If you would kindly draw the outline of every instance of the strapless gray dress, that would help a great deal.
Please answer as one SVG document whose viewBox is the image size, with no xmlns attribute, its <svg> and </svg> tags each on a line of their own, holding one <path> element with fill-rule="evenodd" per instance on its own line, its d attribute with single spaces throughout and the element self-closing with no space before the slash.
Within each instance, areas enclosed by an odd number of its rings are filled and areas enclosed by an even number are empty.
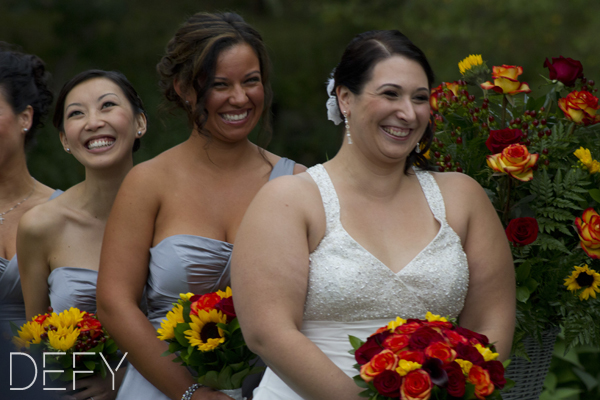
<svg viewBox="0 0 600 400">
<path fill-rule="evenodd" d="M 12 335 L 10 324 L 11 321 L 19 326 L 23 325 L 26 321 L 24 301 L 21 286 L 17 258 L 17 254 L 10 260 L 0 258 L 0 340 L 10 339 Z M 62 190 L 56 190 L 48 200 L 52 200 L 63 192 Z"/>
<path fill-rule="evenodd" d="M 70 267 L 60 267 L 51 271 L 48 281 L 50 304 L 55 313 L 59 313 L 72 307 L 91 313 L 96 313 L 96 294 L 97 278 L 98 272 L 90 269 Z"/>
<path fill-rule="evenodd" d="M 230 283 L 230 264 L 233 244 L 205 237 L 184 234 L 171 236 L 166 238 L 150 249 L 149 271 L 146 288 L 146 298 L 148 310 L 148 317 L 155 329 L 160 328 L 161 321 L 172 308 L 179 298 L 179 294 L 190 292 L 197 294 L 202 294 L 225 289 Z M 118 393 L 117 400 L 130 400 L 134 399 L 155 400 L 168 400 L 169 398 L 143 377 L 130 362 L 126 375 Z M 295 162 L 286 158 L 281 158 L 272 170 L 269 180 L 280 176 L 293 174 Z M 251 383 L 248 378 L 245 383 L 244 391 L 248 396 L 258 384 L 258 379 Z"/>
</svg>

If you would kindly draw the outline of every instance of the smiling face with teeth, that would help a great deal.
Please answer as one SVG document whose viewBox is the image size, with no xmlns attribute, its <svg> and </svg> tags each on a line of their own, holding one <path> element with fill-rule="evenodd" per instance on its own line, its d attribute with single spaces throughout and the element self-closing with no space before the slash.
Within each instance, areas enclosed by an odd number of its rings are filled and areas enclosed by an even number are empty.
<svg viewBox="0 0 600 400">
<path fill-rule="evenodd" d="M 405 160 L 420 140 L 428 126 L 430 115 L 428 80 L 425 72 L 419 63 L 403 56 L 395 55 L 379 62 L 373 67 L 371 79 L 367 81 L 360 94 L 354 94 L 344 87 L 338 87 L 338 96 L 342 110 L 348 111 L 348 118 L 353 142 L 367 153 L 372 154 L 386 162 Z"/>
<path fill-rule="evenodd" d="M 63 129 L 60 133 L 62 143 L 84 166 L 109 167 L 115 164 L 132 162 L 132 148 L 138 130 L 145 132 L 145 119 L 143 115 L 135 115 L 128 99 L 120 87 L 110 79 L 104 78 L 93 78 L 78 84 L 66 95 L 64 111 Z"/>
<path fill-rule="evenodd" d="M 261 78 L 261 73 L 259 59 L 251 46 L 242 42 L 222 51 L 218 57 L 216 66 L 214 83 L 209 94 L 205 105 L 208 115 L 204 130 L 210 133 L 213 138 L 226 142 L 237 142 L 246 138 L 259 121 L 264 107 L 264 90 Z"/>
</svg>

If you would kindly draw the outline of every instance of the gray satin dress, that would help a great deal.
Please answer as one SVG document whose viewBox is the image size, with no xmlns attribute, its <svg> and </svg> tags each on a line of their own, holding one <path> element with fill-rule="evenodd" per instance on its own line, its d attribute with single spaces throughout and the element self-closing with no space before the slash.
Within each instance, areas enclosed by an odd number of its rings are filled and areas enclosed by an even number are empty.
<svg viewBox="0 0 600 400">
<path fill-rule="evenodd" d="M 0 340 L 9 340 L 13 336 L 10 327 L 10 321 L 19 326 L 23 325 L 26 321 L 24 301 L 22 292 L 18 265 L 17 258 L 17 254 L 10 260 L 0 258 Z M 62 190 L 56 190 L 48 200 L 52 200 L 63 192 Z"/>
<path fill-rule="evenodd" d="M 190 292 L 197 294 L 203 294 L 225 289 L 230 283 L 230 264 L 233 244 L 205 237 L 184 234 L 167 237 L 150 250 L 149 271 L 146 288 L 146 298 L 148 310 L 148 317 L 155 329 L 160 328 L 161 321 L 166 318 L 167 313 L 179 299 L 179 294 Z M 130 363 L 125 377 L 118 394 L 117 400 L 130 400 L 134 399 L 155 400 L 169 400 L 169 398 L 143 377 Z M 286 158 L 282 158 L 273 168 L 269 180 L 280 176 L 293 174 L 295 162 Z M 258 379 L 254 382 L 249 381 L 250 377 L 244 383 L 244 391 L 248 396 L 258 384 Z"/>
</svg>

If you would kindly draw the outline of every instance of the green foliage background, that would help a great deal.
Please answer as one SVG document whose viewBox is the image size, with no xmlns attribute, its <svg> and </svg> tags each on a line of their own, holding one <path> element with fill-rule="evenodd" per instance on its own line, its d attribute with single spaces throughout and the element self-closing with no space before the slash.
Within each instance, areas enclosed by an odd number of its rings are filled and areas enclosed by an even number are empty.
<svg viewBox="0 0 600 400">
<path fill-rule="evenodd" d="M 524 66 L 524 73 L 520 80 L 527 82 L 535 90 L 543 81 L 539 74 L 548 75 L 542 65 L 545 58 L 563 56 L 581 60 L 588 78 L 600 80 L 600 41 L 596 38 L 600 24 L 600 1 L 590 0 L 289 0 L 93 0 L 1 0 L 0 5 L 0 40 L 21 46 L 23 51 L 36 54 L 44 59 L 53 75 L 53 89 L 56 94 L 64 82 L 80 71 L 91 68 L 120 70 L 130 79 L 144 100 L 149 116 L 149 131 L 135 157 L 136 162 L 144 161 L 187 138 L 190 130 L 183 115 L 169 115 L 159 110 L 162 99 L 158 89 L 155 67 L 167 42 L 181 23 L 190 15 L 199 11 L 236 11 L 261 32 L 269 49 L 274 68 L 274 135 L 269 150 L 309 166 L 334 156 L 341 142 L 341 128 L 326 120 L 324 82 L 339 59 L 345 46 L 355 34 L 372 29 L 399 29 L 424 50 L 437 74 L 437 83 L 456 80 L 459 76 L 457 63 L 469 54 L 480 53 L 489 66 L 507 64 Z M 60 145 L 57 133 L 48 121 L 38 139 L 38 144 L 29 154 L 29 168 L 38 180 L 52 187 L 66 189 L 84 178 L 83 169 Z M 598 366 L 587 372 L 600 380 Z M 554 370 L 562 365 L 557 359 Z"/>
<path fill-rule="evenodd" d="M 181 23 L 190 15 L 198 11 L 236 11 L 261 32 L 269 48 L 274 67 L 274 136 L 268 150 L 294 159 L 309 166 L 335 155 L 341 141 L 341 129 L 326 120 L 324 82 L 339 59 L 345 46 L 355 34 L 372 29 L 399 29 L 413 40 L 428 56 L 440 82 L 459 78 L 457 62 L 471 53 L 481 53 L 489 66 L 505 64 L 523 65 L 525 71 L 522 79 L 535 89 L 542 81 L 538 74 L 548 74 L 542 67 L 544 58 L 561 55 L 580 60 L 591 79 L 600 77 L 600 43 L 597 39 L 597 30 L 600 26 L 600 2 L 579 0 L 506 0 L 501 2 L 489 0 L 172 0 L 4 0 L 0 4 L 0 39 L 21 46 L 23 51 L 40 55 L 53 75 L 53 89 L 57 93 L 63 83 L 75 74 L 89 68 L 116 69 L 126 74 L 144 99 L 150 118 L 150 128 L 136 157 L 136 163 L 145 160 L 186 139 L 190 131 L 181 115 L 172 116 L 158 110 L 162 100 L 158 89 L 155 67 L 167 42 Z M 83 168 L 61 149 L 56 132 L 48 122 L 29 158 L 30 169 L 35 177 L 50 186 L 65 189 L 83 179 Z"/>
</svg>

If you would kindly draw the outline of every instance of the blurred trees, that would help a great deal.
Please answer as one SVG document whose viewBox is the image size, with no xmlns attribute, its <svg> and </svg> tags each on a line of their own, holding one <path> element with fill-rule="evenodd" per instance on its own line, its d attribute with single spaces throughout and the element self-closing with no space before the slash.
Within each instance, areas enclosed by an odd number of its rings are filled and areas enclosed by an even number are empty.
<svg viewBox="0 0 600 400">
<path fill-rule="evenodd" d="M 545 58 L 562 55 L 580 60 L 589 79 L 600 79 L 600 45 L 595 35 L 600 25 L 600 2 L 579 0 L 564 1 L 554 0 L 506 0 L 502 2 L 487 0 L 231 0 L 173 0 L 168 2 L 153 0 L 3 0 L 0 4 L 0 39 L 21 46 L 23 51 L 36 54 L 45 60 L 54 77 L 53 88 L 55 92 L 73 75 L 87 68 L 116 69 L 126 74 L 142 96 L 150 116 L 150 128 L 136 157 L 137 162 L 148 159 L 188 137 L 190 130 L 182 114 L 171 115 L 158 111 L 162 100 L 157 85 L 155 67 L 167 42 L 180 24 L 196 11 L 236 11 L 261 32 L 268 46 L 274 66 L 274 135 L 269 150 L 310 166 L 334 155 L 341 141 L 341 128 L 327 121 L 324 104 L 327 98 L 324 83 L 339 59 L 345 46 L 355 34 L 372 29 L 399 29 L 413 40 L 427 54 L 440 82 L 460 79 L 457 62 L 471 53 L 481 53 L 489 65 L 511 64 L 524 66 L 522 80 L 537 88 L 543 82 L 539 75 L 547 76 L 547 70 L 541 67 Z M 29 158 L 30 168 L 35 177 L 48 185 L 65 189 L 83 179 L 83 168 L 61 149 L 56 131 L 48 122 Z"/>
</svg>

